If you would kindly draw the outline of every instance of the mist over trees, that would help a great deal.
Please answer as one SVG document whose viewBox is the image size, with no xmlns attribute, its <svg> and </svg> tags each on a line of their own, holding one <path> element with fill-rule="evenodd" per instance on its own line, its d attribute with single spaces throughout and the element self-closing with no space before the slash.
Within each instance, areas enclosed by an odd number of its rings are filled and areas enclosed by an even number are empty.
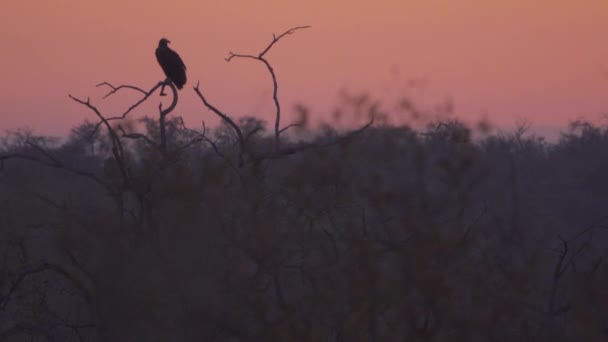
<svg viewBox="0 0 608 342">
<path fill-rule="evenodd" d="M 229 59 L 252 58 L 268 69 L 274 84 L 275 122 L 268 123 L 249 117 L 238 119 L 226 114 L 204 95 L 203 87 L 197 84 L 193 92 L 207 109 L 222 120 L 218 127 L 187 127 L 182 119 L 172 113 L 179 95 L 173 84 L 163 81 L 148 90 L 129 85 L 101 84 L 110 97 L 122 92 L 139 92 L 143 96 L 119 117 L 106 117 L 91 100 L 72 97 L 90 119 L 73 128 L 67 140 L 41 136 L 23 131 L 4 134 L 0 145 L 0 340 L 13 341 L 440 341 L 599 341 L 608 338 L 607 208 L 608 198 L 608 127 L 581 121 L 573 122 L 554 144 L 527 132 L 525 125 L 508 132 L 479 132 L 455 119 L 431 120 L 422 128 L 388 124 L 377 102 L 367 96 L 351 96 L 341 109 L 343 115 L 360 118 L 362 125 L 347 132 L 334 129 L 331 124 L 313 127 L 308 122 L 305 107 L 299 107 L 300 120 L 283 124 L 275 74 L 265 54 L 281 39 L 305 27 L 298 27 L 279 35 L 258 55 L 230 54 Z M 170 90 L 156 117 L 132 118 L 131 114 L 142 102 L 151 101 L 162 86 Z"/>
</svg>

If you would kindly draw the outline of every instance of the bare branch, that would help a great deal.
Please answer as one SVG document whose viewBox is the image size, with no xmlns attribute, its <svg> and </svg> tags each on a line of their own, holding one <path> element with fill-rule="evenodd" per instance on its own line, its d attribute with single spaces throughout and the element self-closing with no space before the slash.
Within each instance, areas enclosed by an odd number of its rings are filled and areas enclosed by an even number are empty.
<svg viewBox="0 0 608 342">
<path fill-rule="evenodd" d="M 112 152 L 119 166 L 123 179 L 123 181 L 128 182 L 129 176 L 125 163 L 124 165 L 124 152 L 122 144 L 119 138 L 107 119 L 104 117 L 96 107 L 90 104 L 90 100 L 88 97 L 86 102 L 75 97 L 70 94 L 69 97 L 76 102 L 81 104 L 92 110 L 106 127 L 107 128 L 111 138 L 113 146 Z"/>
<path fill-rule="evenodd" d="M 300 122 L 298 122 L 290 124 L 279 130 L 279 134 L 281 134 L 285 131 L 286 131 L 291 128 L 296 127 L 300 127 L 304 124 Z"/>
<path fill-rule="evenodd" d="M 256 60 L 259 60 L 259 57 L 257 56 L 250 55 L 238 54 L 231 52 L 229 52 L 229 57 L 225 58 L 226 62 L 230 62 L 232 59 L 236 57 L 241 58 L 248 58 Z"/>
<path fill-rule="evenodd" d="M 239 160 L 239 164 L 242 165 L 243 163 L 243 155 L 245 151 L 245 140 L 243 134 L 241 130 L 235 122 L 227 115 L 209 103 L 199 89 L 200 82 L 197 82 L 197 85 L 193 88 L 206 107 L 212 111 L 233 128 L 238 137 L 240 147 Z"/>
<path fill-rule="evenodd" d="M 256 127 L 246 134 L 245 138 L 245 142 L 246 142 L 254 135 L 258 132 L 263 130 L 263 127 Z"/>
<path fill-rule="evenodd" d="M 182 117 L 177 117 L 178 121 L 181 126 L 181 129 L 193 135 L 193 138 L 189 141 L 183 145 L 179 147 L 179 150 L 184 150 L 191 146 L 192 146 L 200 142 L 205 140 L 206 128 L 204 121 L 202 122 L 203 126 L 203 131 L 202 133 L 195 130 L 187 127 Z"/>
<path fill-rule="evenodd" d="M 123 137 L 134 140 L 142 140 L 146 142 L 149 145 L 153 147 L 158 147 L 149 137 L 144 134 L 138 133 L 128 133 L 120 126 L 118 126 L 118 130 L 121 132 L 122 136 Z"/>
<path fill-rule="evenodd" d="M 299 146 L 286 148 L 273 153 L 262 155 L 254 158 L 253 162 L 258 163 L 266 159 L 277 159 L 285 156 L 290 155 L 301 152 L 306 150 L 313 149 L 325 148 L 347 142 L 347 141 L 360 134 L 372 126 L 374 122 L 373 116 L 368 123 L 357 129 L 341 136 L 329 142 L 322 144 L 311 143 L 305 144 Z"/>
<path fill-rule="evenodd" d="M 178 99 L 178 95 L 177 90 L 173 82 L 164 83 L 163 88 L 168 85 L 172 91 L 173 99 L 172 103 L 170 104 L 168 108 L 164 109 L 162 107 L 162 102 L 160 103 L 158 108 L 159 110 L 159 115 L 160 137 L 161 140 L 160 144 L 160 148 L 163 153 L 166 152 L 166 144 L 167 146 L 166 137 L 166 123 L 165 119 L 168 114 L 175 109 Z"/>
<path fill-rule="evenodd" d="M 273 45 L 279 41 L 282 38 L 287 35 L 291 35 L 292 34 L 296 31 L 302 29 L 310 28 L 312 26 L 308 25 L 305 25 L 307 26 L 300 26 L 292 28 L 288 30 L 281 34 L 281 35 L 277 36 L 273 33 L 273 41 L 268 45 L 266 49 L 261 52 L 258 57 L 263 58 L 266 53 L 271 49 Z"/>
<path fill-rule="evenodd" d="M 105 98 L 122 88 L 133 89 L 143 93 L 144 97 L 142 98 L 134 104 L 130 106 L 127 110 L 120 115 L 114 117 L 110 117 L 105 120 L 110 121 L 123 119 L 133 110 L 146 100 L 160 87 L 165 84 L 165 80 L 158 83 L 147 92 L 144 91 L 140 88 L 134 86 L 128 85 L 122 85 L 117 87 L 112 91 L 103 98 Z M 109 85 L 109 83 L 105 82 L 97 86 L 104 85 L 104 83 Z"/>
<path fill-rule="evenodd" d="M 117 87 L 114 86 L 108 82 L 105 81 L 101 83 L 96 85 L 96 87 L 106 86 L 112 89 L 103 97 L 104 99 L 112 95 L 121 89 L 128 89 L 135 90 L 145 95 L 149 94 L 147 92 L 140 88 L 135 86 L 129 85 L 121 85 Z"/>
<path fill-rule="evenodd" d="M 159 104 L 159 111 L 162 118 L 166 116 L 175 109 L 176 106 L 178 101 L 178 94 L 177 90 L 175 86 L 171 81 L 167 85 L 169 86 L 172 92 L 173 98 L 173 100 L 170 105 L 166 109 L 162 109 L 162 103 Z"/>
<path fill-rule="evenodd" d="M 229 62 L 235 57 L 242 58 L 248 58 L 258 60 L 265 65 L 271 76 L 273 83 L 273 99 L 276 111 L 275 116 L 275 150 L 279 152 L 280 143 L 279 138 L 282 131 L 280 128 L 281 110 L 280 103 L 278 99 L 278 85 L 275 72 L 272 66 L 264 57 L 267 52 L 284 36 L 293 34 L 297 30 L 308 28 L 312 26 L 298 26 L 288 30 L 278 36 L 273 33 L 273 39 L 269 45 L 260 53 L 256 56 L 242 54 L 238 54 L 230 52 L 226 61 Z"/>
</svg>

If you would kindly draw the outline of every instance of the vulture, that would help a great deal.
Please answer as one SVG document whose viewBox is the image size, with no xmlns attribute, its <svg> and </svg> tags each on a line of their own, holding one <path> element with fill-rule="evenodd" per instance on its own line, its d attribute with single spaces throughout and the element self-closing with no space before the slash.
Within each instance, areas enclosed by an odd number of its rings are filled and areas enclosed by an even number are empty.
<svg viewBox="0 0 608 342">
<path fill-rule="evenodd" d="M 170 42 L 167 38 L 162 38 L 159 42 L 158 47 L 155 52 L 157 60 L 168 79 L 179 89 L 182 89 L 186 81 L 186 66 L 178 54 L 167 46 Z"/>
</svg>

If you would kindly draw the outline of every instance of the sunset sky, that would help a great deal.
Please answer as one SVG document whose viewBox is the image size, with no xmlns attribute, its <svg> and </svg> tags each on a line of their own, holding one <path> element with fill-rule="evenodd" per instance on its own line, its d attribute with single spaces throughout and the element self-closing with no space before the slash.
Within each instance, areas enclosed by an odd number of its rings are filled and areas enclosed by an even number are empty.
<svg viewBox="0 0 608 342">
<path fill-rule="evenodd" d="M 608 108 L 608 0 L 385 0 L 367 1 L 306 0 L 242 0 L 140 1 L 24 0 L 4 3 L 0 15 L 0 75 L 1 130 L 28 127 L 38 133 L 64 135 L 73 126 L 92 116 L 87 110 L 68 99 L 68 94 L 90 99 L 109 115 L 116 114 L 137 97 L 128 93 L 102 101 L 104 89 L 94 88 L 98 82 L 126 83 L 148 88 L 164 78 L 153 53 L 161 36 L 170 39 L 172 48 L 179 52 L 187 66 L 188 82 L 182 92 L 177 112 L 195 126 L 202 120 L 213 122 L 213 114 L 204 109 L 191 87 L 199 80 L 208 99 L 234 116 L 253 115 L 270 120 L 272 112 L 271 83 L 262 65 L 250 60 L 224 61 L 229 51 L 256 54 L 270 42 L 273 33 L 280 33 L 293 26 L 312 25 L 280 42 L 268 55 L 278 74 L 281 97 L 287 116 L 296 102 L 308 105 L 316 117 L 327 117 L 338 102 L 338 93 L 342 88 L 357 92 L 368 91 L 385 100 L 387 109 L 401 95 L 409 96 L 422 105 L 430 107 L 448 98 L 453 100 L 457 116 L 471 121 L 484 117 L 497 126 L 507 127 L 525 118 L 537 127 L 563 127 L 571 120 L 582 116 L 600 123 Z M 136 116 L 155 114 L 160 98 L 155 96 Z M 411 80 L 424 81 L 417 88 L 409 86 Z"/>
</svg>

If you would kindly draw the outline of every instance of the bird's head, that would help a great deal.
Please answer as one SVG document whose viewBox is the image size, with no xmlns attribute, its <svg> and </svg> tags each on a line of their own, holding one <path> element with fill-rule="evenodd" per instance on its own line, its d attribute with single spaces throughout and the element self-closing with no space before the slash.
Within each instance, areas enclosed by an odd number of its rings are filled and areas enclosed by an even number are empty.
<svg viewBox="0 0 608 342">
<path fill-rule="evenodd" d="M 159 42 L 159 47 L 162 46 L 166 47 L 170 42 L 168 39 L 164 38 L 162 38 Z"/>
</svg>

